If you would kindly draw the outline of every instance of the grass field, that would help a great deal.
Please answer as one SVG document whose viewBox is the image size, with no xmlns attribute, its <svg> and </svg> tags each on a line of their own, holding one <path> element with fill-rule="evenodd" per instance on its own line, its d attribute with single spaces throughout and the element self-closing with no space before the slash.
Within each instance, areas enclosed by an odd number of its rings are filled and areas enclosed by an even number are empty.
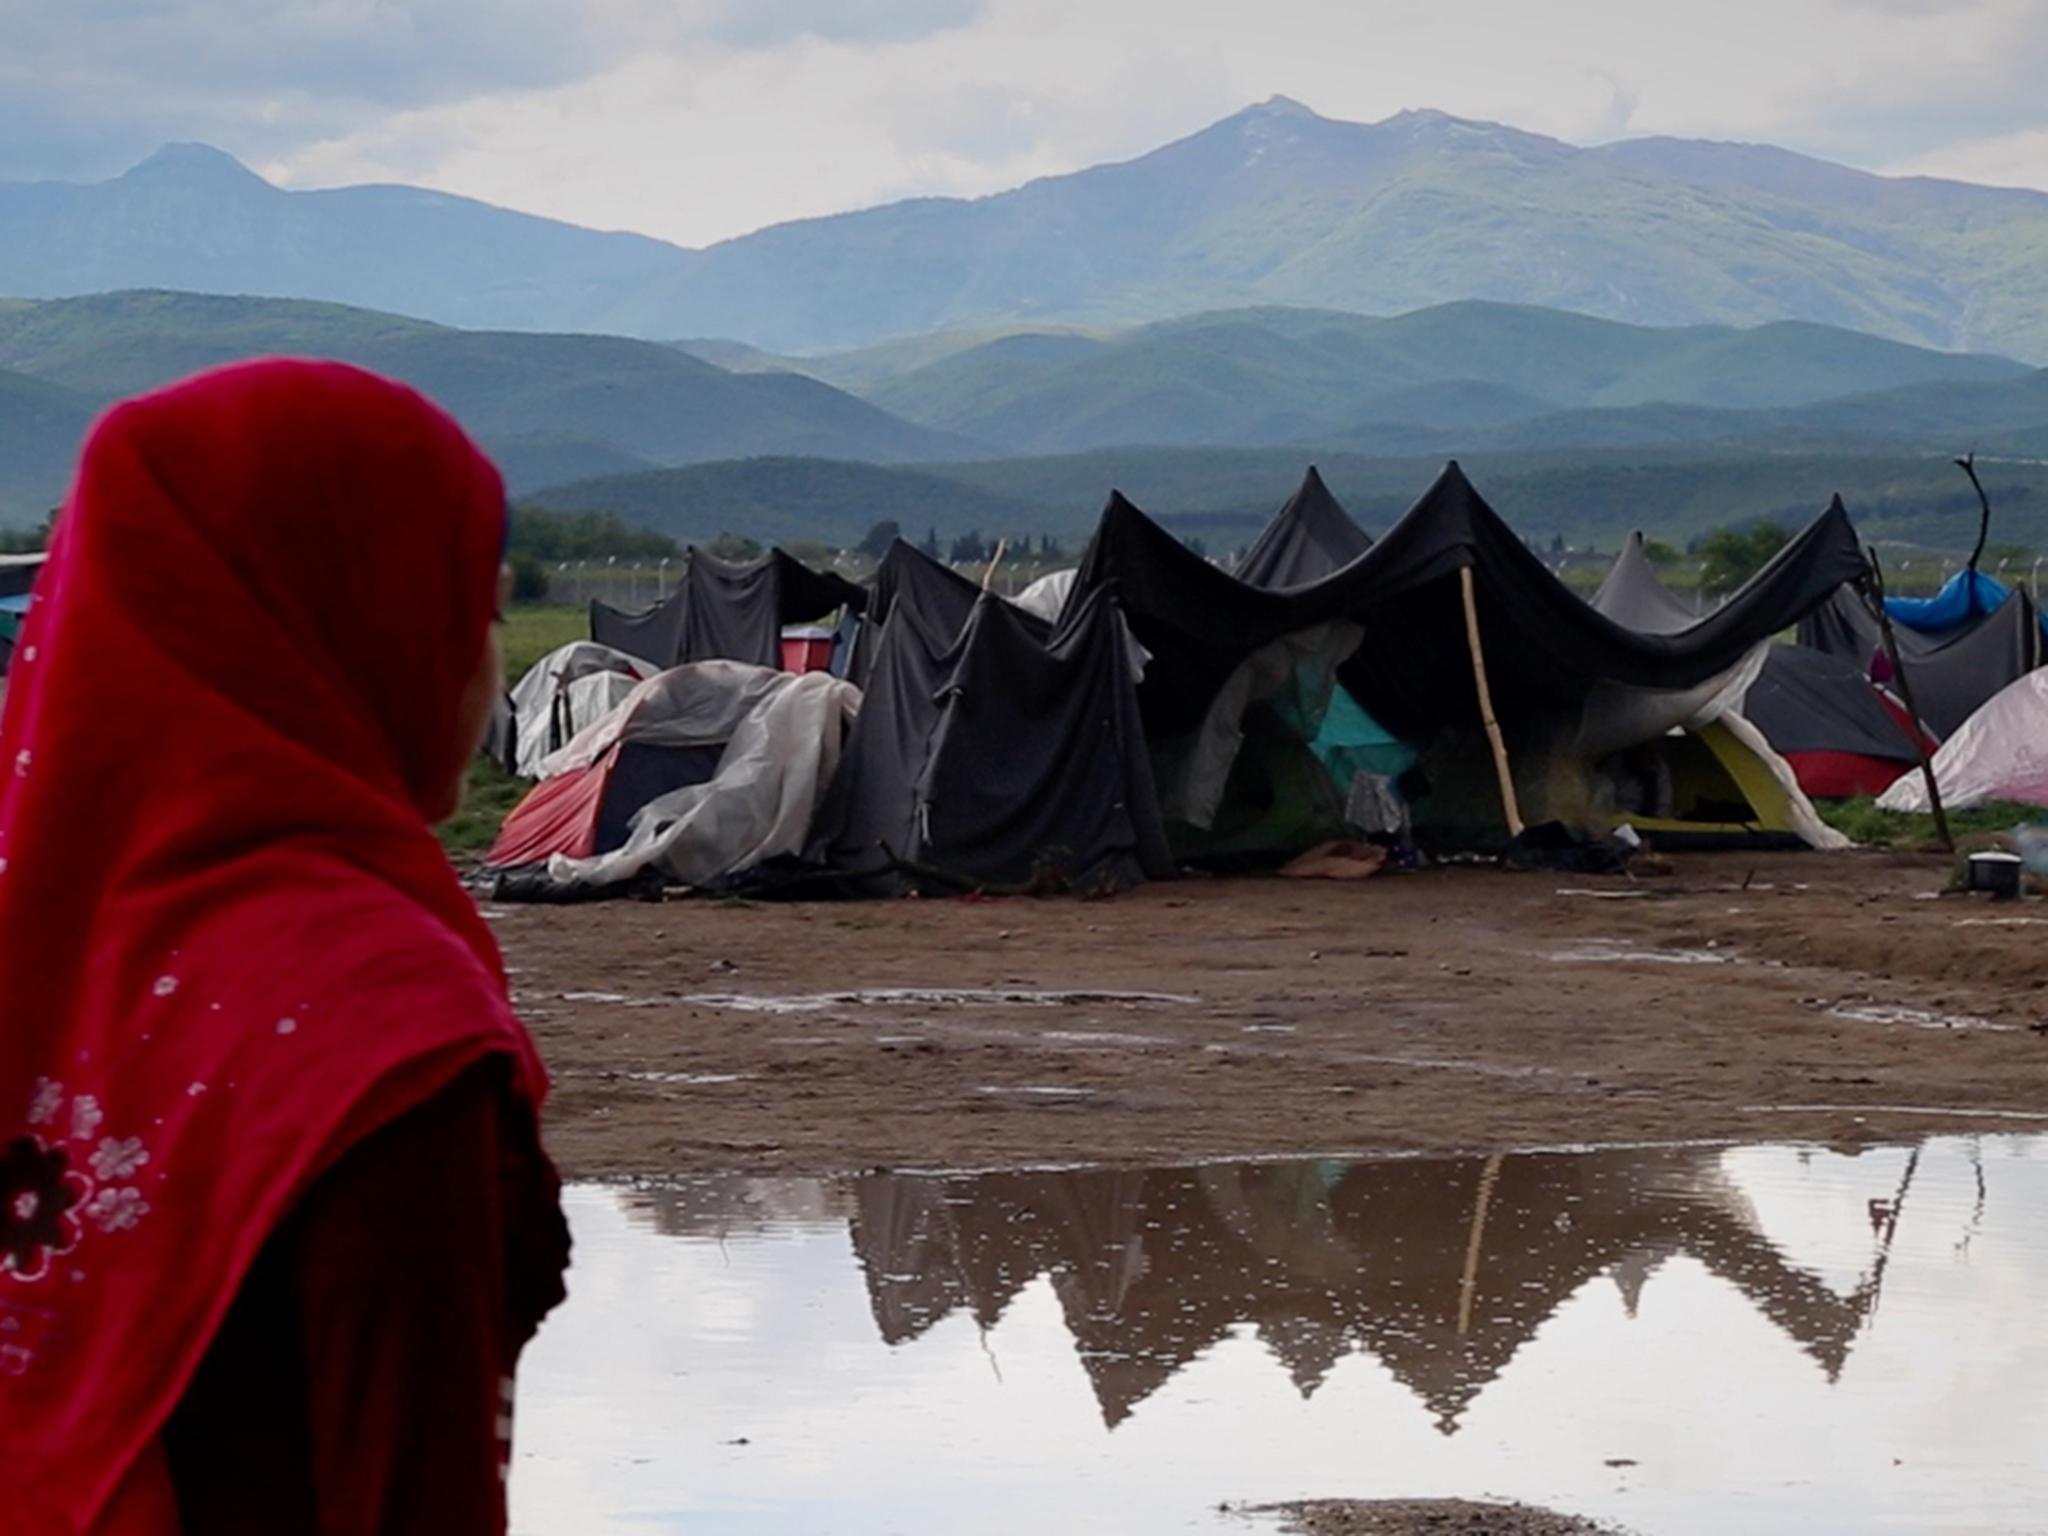
<svg viewBox="0 0 2048 1536">
<path fill-rule="evenodd" d="M 451 854 L 461 856 L 480 854 L 492 843 L 502 822 L 529 786 L 480 756 L 471 763 L 462 809 L 439 829 L 442 843 Z M 564 605 L 517 605 L 508 610 L 500 629 L 508 684 L 517 680 L 542 656 L 568 642 L 588 637 L 588 621 L 585 609 Z"/>
<path fill-rule="evenodd" d="M 1822 819 L 1860 845 L 1899 848 L 1932 847 L 1937 841 L 1935 822 L 1931 815 L 1898 813 L 1880 809 L 1873 798 L 1866 796 L 1846 801 L 1815 802 Z M 1949 812 L 1950 828 L 1960 846 L 1982 846 L 1992 841 L 1994 836 L 2019 824 L 2044 820 L 2048 814 L 2036 807 L 2012 802 L 1989 802 L 1969 809 Z"/>
</svg>

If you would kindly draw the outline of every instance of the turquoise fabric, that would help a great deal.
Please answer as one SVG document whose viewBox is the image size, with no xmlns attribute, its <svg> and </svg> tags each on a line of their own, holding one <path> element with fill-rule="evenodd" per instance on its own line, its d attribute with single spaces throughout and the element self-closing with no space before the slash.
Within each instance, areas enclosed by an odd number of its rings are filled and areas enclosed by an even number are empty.
<svg viewBox="0 0 2048 1536">
<path fill-rule="evenodd" d="M 1340 684 L 1333 688 L 1328 707 L 1310 746 L 1342 793 L 1358 771 L 1393 778 L 1414 764 L 1419 753 L 1377 723 Z"/>
</svg>

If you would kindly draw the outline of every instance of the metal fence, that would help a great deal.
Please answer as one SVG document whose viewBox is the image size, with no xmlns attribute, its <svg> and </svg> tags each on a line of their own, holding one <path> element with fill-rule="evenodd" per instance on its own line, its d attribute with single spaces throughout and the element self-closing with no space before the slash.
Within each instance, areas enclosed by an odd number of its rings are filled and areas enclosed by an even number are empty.
<svg viewBox="0 0 2048 1536">
<path fill-rule="evenodd" d="M 650 564 L 631 564 L 602 560 L 550 562 L 543 566 L 548 584 L 546 602 L 582 606 L 594 598 L 625 612 L 652 606 L 682 581 L 685 563 L 682 559 L 670 559 Z M 1054 566 L 1006 564 L 998 567 L 988 585 L 1001 596 L 1013 597 Z M 858 581 L 872 573 L 872 561 L 835 561 L 829 568 Z M 951 568 L 978 585 L 990 576 L 985 563 L 958 563 Z"/>
</svg>

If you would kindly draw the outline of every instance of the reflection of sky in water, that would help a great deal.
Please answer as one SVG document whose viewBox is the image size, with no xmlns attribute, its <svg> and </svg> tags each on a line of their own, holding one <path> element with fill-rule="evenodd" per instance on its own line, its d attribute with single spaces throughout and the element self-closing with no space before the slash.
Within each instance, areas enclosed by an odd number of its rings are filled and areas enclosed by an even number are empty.
<svg viewBox="0 0 2048 1536">
<path fill-rule="evenodd" d="M 2048 1524 L 2048 1138 L 1984 1137 L 1861 1152 L 1769 1147 L 1047 1176 L 694 1181 L 658 1194 L 571 1190 L 577 1250 L 570 1303 L 547 1324 L 522 1370 L 513 1513 L 521 1536 L 591 1532 L 1118 1533 L 1245 1528 L 1214 1515 L 1220 1501 L 1322 1496 L 1500 1495 L 1623 1521 L 1649 1536 L 1732 1531 L 2018 1533 Z"/>
</svg>

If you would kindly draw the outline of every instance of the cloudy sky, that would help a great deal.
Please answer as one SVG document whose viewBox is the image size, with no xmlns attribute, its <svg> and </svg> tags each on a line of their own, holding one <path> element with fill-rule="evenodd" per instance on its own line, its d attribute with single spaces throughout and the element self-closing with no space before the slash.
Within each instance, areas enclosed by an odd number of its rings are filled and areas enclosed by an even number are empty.
<svg viewBox="0 0 2048 1536">
<path fill-rule="evenodd" d="M 1769 141 L 1874 170 L 1924 172 L 2048 190 L 2048 0 L 1720 0 L 1681 7 L 1634 0 L 750 0 L 0 0 L 0 180 L 106 177 L 168 140 L 203 139 L 293 187 L 380 180 L 418 183 L 605 228 L 631 228 L 696 245 L 785 219 L 925 193 L 972 195 L 1145 150 L 1271 94 L 1289 94 L 1328 116 L 1372 121 L 1406 107 L 1435 107 L 1588 143 L 1652 133 Z"/>
</svg>

